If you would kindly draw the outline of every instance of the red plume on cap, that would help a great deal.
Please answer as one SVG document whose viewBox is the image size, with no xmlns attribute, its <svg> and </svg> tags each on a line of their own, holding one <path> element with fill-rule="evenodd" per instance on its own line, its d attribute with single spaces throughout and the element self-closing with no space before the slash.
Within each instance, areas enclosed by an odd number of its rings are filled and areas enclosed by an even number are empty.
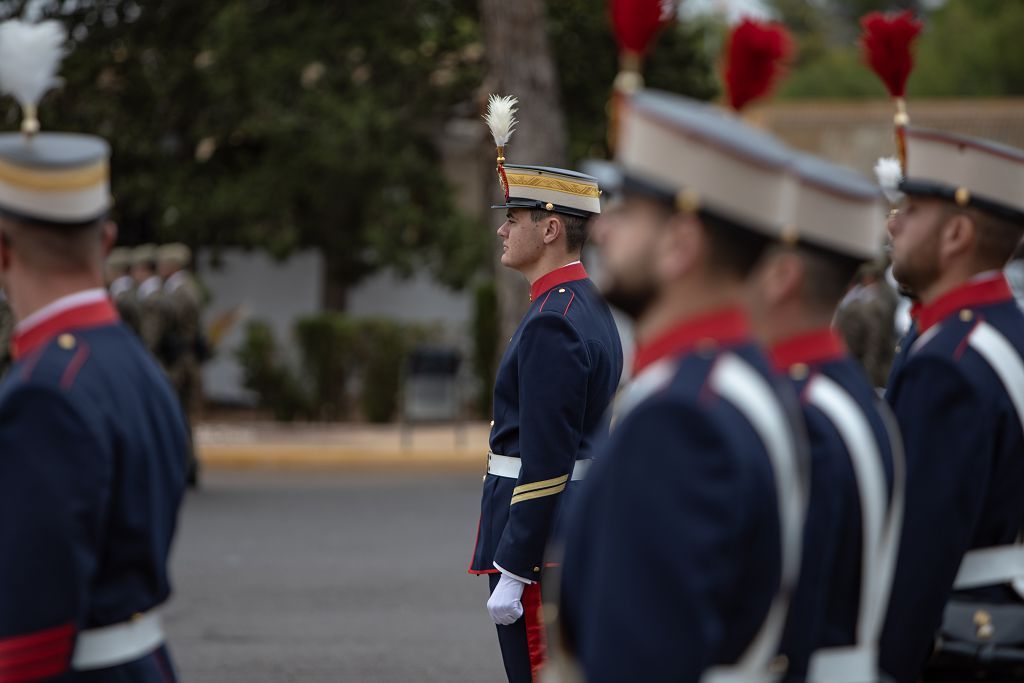
<svg viewBox="0 0 1024 683">
<path fill-rule="evenodd" d="M 621 51 L 641 55 L 645 54 L 659 31 L 674 15 L 674 3 L 663 0 L 611 0 L 610 5 L 611 19 L 615 37 Z"/>
<path fill-rule="evenodd" d="M 729 103 L 734 110 L 741 111 L 746 105 L 768 93 L 784 70 L 784 63 L 792 52 L 792 40 L 787 30 L 778 23 L 761 22 L 748 18 L 740 22 L 731 32 L 725 56 L 724 77 Z"/>
<path fill-rule="evenodd" d="M 672 0 L 610 0 L 610 16 L 615 37 L 619 47 L 620 70 L 614 82 L 611 102 L 608 135 L 610 148 L 614 148 L 617 136 L 617 130 L 624 99 L 644 86 L 641 71 L 643 57 L 649 50 L 660 29 L 675 18 L 677 4 Z"/>
<path fill-rule="evenodd" d="M 865 61 L 884 83 L 891 96 L 895 99 L 897 110 L 894 119 L 898 156 L 902 170 L 906 172 L 906 140 L 905 129 L 909 122 L 904 97 L 908 78 L 913 66 L 912 44 L 922 29 L 922 23 L 914 18 L 911 12 L 906 11 L 893 15 L 887 15 L 877 12 L 870 13 L 861 19 L 862 31 L 861 44 Z"/>
<path fill-rule="evenodd" d="M 914 18 L 910 10 L 893 15 L 886 15 L 879 12 L 873 12 L 864 16 L 861 20 L 862 30 L 861 45 L 865 61 L 883 82 L 892 97 L 904 97 L 907 81 L 913 66 L 912 44 L 922 29 L 922 23 Z"/>
</svg>

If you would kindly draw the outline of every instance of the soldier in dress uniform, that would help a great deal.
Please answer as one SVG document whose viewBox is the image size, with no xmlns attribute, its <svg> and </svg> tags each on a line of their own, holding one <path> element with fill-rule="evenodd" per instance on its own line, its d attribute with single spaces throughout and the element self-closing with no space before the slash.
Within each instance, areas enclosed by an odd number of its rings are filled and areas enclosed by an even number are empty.
<svg viewBox="0 0 1024 683">
<path fill-rule="evenodd" d="M 138 311 L 138 329 L 139 335 L 147 349 L 160 361 L 162 366 L 166 369 L 167 348 L 168 322 L 169 318 L 163 295 L 163 282 L 157 271 L 157 246 L 153 244 L 145 244 L 137 247 L 132 251 L 132 260 L 131 273 L 136 285 L 135 295 Z"/>
<path fill-rule="evenodd" d="M 157 266 L 159 275 L 163 281 L 163 307 L 167 316 L 167 329 L 176 337 L 178 353 L 172 358 L 165 359 L 165 366 L 172 384 L 176 391 L 190 426 L 200 408 L 202 395 L 201 378 L 201 325 L 200 314 L 202 295 L 198 284 L 187 268 L 191 262 L 191 250 L 184 243 L 161 245 L 157 250 Z M 196 485 L 198 478 L 198 461 L 194 454 L 194 449 L 190 449 L 188 473 L 189 485 Z"/>
<path fill-rule="evenodd" d="M 1 681 L 164 682 L 175 680 L 158 613 L 169 594 L 168 555 L 185 486 L 184 456 L 187 438 L 183 416 L 167 381 L 135 336 L 122 325 L 103 285 L 104 258 L 117 233 L 104 219 L 110 207 L 109 148 L 104 140 L 90 135 L 40 132 L 34 102 L 52 81 L 67 34 L 57 22 L 28 25 L 15 21 L 0 25 L 0 39 L 27 51 L 15 82 L 4 79 L 6 63 L 0 63 L 0 86 L 34 80 L 28 65 L 51 64 L 28 95 L 16 89 L 26 114 L 21 133 L 0 134 L 0 268 L 17 324 L 13 340 L 14 366 L 0 385 L 0 519 L 0 677 Z"/>
<path fill-rule="evenodd" d="M 136 296 L 136 286 L 135 281 L 131 274 L 132 262 L 132 251 L 125 247 L 118 247 L 111 250 L 106 262 L 107 284 L 108 290 L 123 323 L 138 334 L 139 328 L 139 311 Z"/>
<path fill-rule="evenodd" d="M 917 681 L 935 646 L 934 666 L 925 671 L 924 680 L 1021 680 L 1024 652 L 1013 632 L 1024 619 L 1024 607 L 1014 586 L 1021 585 L 1024 550 L 1018 543 L 1024 529 L 1024 393 L 1024 320 L 1002 271 L 1024 234 L 1024 150 L 940 131 L 909 127 L 906 132 L 908 166 L 900 187 L 907 197 L 890 227 L 894 276 L 917 297 L 913 327 L 903 342 L 885 395 L 899 420 L 905 443 L 907 463 L 905 524 L 890 606 L 881 645 L 881 665 L 899 683 Z"/>
<path fill-rule="evenodd" d="M 901 467 L 901 446 L 894 420 L 860 365 L 851 357 L 830 321 L 861 263 L 879 257 L 885 230 L 882 196 L 877 186 L 856 173 L 809 156 L 800 156 L 792 166 L 795 182 L 788 240 L 770 249 L 750 281 L 750 308 L 759 337 L 767 344 L 776 369 L 790 379 L 801 401 L 809 437 L 811 457 L 811 486 L 799 582 L 792 601 L 782 645 L 792 680 L 862 683 L 878 680 L 877 649 L 898 544 L 902 490 L 893 483 Z"/>
<path fill-rule="evenodd" d="M 511 683 L 530 682 L 545 659 L 540 583 L 545 548 L 561 512 L 586 472 L 596 443 L 608 430 L 607 410 L 620 380 L 623 362 L 618 332 L 606 303 L 589 279 L 580 258 L 589 217 L 600 212 L 599 189 L 595 178 L 571 171 L 538 166 L 504 165 L 499 157 L 499 175 L 504 192 L 505 221 L 496 232 L 503 244 L 502 264 L 523 274 L 531 283 L 531 305 L 509 343 L 499 366 L 494 389 L 494 414 L 478 532 L 469 572 L 489 575 L 491 595 L 486 606 L 496 626 L 506 673 Z M 506 110 L 505 128 L 515 125 L 510 112 Z"/>
<path fill-rule="evenodd" d="M 559 615 L 563 643 L 589 681 L 651 681 L 770 680 L 790 593 L 799 565 L 805 489 L 803 444 L 794 396 L 774 376 L 767 359 L 756 347 L 743 305 L 746 280 L 769 242 L 780 235 L 787 219 L 790 151 L 723 110 L 666 93 L 643 91 L 633 97 L 622 116 L 617 157 L 624 174 L 622 205 L 598 229 L 607 299 L 636 319 L 637 346 L 631 383 L 617 399 L 615 425 L 606 448 L 601 451 L 567 523 Z"/>
</svg>

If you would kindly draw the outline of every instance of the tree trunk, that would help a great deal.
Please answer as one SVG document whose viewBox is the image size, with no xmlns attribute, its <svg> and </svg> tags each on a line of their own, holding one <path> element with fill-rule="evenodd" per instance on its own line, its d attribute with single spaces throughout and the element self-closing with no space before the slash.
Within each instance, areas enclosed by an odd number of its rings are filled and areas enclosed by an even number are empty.
<svg viewBox="0 0 1024 683">
<path fill-rule="evenodd" d="M 559 85 L 547 30 L 544 0 L 480 0 L 481 18 L 488 59 L 487 92 L 518 97 L 519 103 L 517 116 L 519 123 L 505 153 L 507 163 L 514 163 L 560 166 L 564 165 L 567 152 L 567 132 L 565 118 L 560 100 Z M 498 263 L 496 273 L 502 339 L 510 338 L 528 306 L 528 284 L 519 273 L 503 267 Z M 488 186 L 491 198 L 501 200 L 497 175 Z M 495 258 L 500 260 L 500 242 L 495 241 Z M 488 135 L 490 157 L 495 158 L 493 142 Z M 494 228 L 501 221 L 495 215 Z"/>
</svg>

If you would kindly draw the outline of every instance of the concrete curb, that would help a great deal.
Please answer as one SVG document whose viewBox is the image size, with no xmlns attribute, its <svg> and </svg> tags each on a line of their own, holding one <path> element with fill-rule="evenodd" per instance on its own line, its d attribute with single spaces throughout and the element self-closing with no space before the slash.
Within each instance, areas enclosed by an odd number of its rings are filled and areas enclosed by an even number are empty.
<svg viewBox="0 0 1024 683">
<path fill-rule="evenodd" d="M 198 424 L 195 431 L 197 453 L 203 466 L 212 469 L 242 469 L 251 468 L 308 470 L 341 469 L 415 470 L 485 471 L 490 425 L 486 423 L 468 423 L 457 429 L 450 425 L 419 426 L 405 432 L 400 425 L 333 424 L 211 423 Z"/>
</svg>

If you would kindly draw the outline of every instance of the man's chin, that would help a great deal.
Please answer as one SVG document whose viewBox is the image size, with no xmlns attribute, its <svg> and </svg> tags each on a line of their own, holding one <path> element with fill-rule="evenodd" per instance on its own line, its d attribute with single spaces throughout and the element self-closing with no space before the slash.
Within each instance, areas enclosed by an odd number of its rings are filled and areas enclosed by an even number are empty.
<svg viewBox="0 0 1024 683">
<path fill-rule="evenodd" d="M 655 291 L 651 288 L 628 289 L 611 283 L 602 293 L 608 304 L 620 310 L 634 320 L 639 320 L 648 310 L 655 298 Z"/>
</svg>

